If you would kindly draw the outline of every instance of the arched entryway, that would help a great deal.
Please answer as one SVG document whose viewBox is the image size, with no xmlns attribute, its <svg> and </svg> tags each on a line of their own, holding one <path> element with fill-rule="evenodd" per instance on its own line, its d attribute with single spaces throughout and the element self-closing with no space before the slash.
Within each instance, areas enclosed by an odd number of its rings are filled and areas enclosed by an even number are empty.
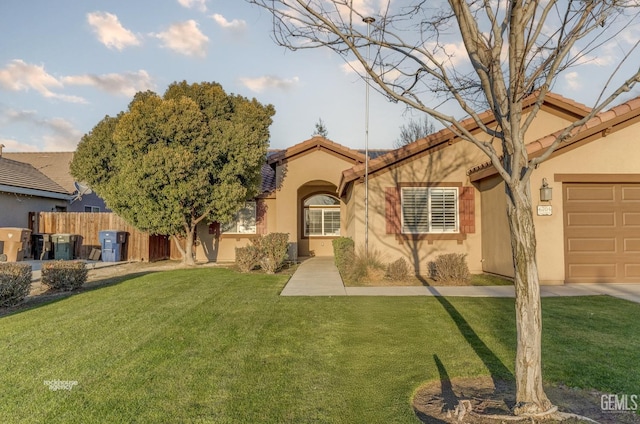
<svg viewBox="0 0 640 424">
<path fill-rule="evenodd" d="M 298 217 L 299 222 L 298 229 L 298 250 L 299 256 L 333 256 L 332 240 L 341 235 L 341 215 L 342 203 L 336 195 L 336 186 L 325 181 L 314 181 L 301 186 L 298 191 L 298 206 L 299 210 Z"/>
</svg>

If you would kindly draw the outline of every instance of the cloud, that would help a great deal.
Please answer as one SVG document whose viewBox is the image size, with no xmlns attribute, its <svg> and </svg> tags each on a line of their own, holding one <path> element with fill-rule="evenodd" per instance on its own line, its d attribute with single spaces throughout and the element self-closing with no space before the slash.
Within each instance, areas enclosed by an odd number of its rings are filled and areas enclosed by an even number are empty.
<svg viewBox="0 0 640 424">
<path fill-rule="evenodd" d="M 42 121 L 43 127 L 51 132 L 42 136 L 45 143 L 45 151 L 66 151 L 75 150 L 83 134 L 82 132 L 78 130 L 67 120 L 60 118 L 55 118 Z"/>
<path fill-rule="evenodd" d="M 574 90 L 578 90 L 582 88 L 582 84 L 579 77 L 579 73 L 577 72 L 569 72 L 564 75 L 565 82 L 569 89 Z"/>
<path fill-rule="evenodd" d="M 166 32 L 151 34 L 162 41 L 162 46 L 170 49 L 178 53 L 189 56 L 206 57 L 206 50 L 209 39 L 199 30 L 198 25 L 194 20 L 189 20 L 184 22 L 171 25 Z"/>
<path fill-rule="evenodd" d="M 203 12 L 206 12 L 207 8 L 206 4 L 207 0 L 178 0 L 179 4 L 186 8 L 194 8 Z"/>
<path fill-rule="evenodd" d="M 359 60 L 355 59 L 340 65 L 340 69 L 346 74 L 357 74 L 361 76 L 365 76 L 365 71 L 364 67 Z M 389 82 L 394 81 L 401 77 L 402 75 L 400 71 L 396 69 L 388 69 L 382 76 L 383 80 Z M 381 74 L 377 71 L 378 75 Z"/>
<path fill-rule="evenodd" d="M 219 14 L 215 14 L 210 17 L 222 28 L 237 33 L 241 33 L 245 31 L 247 25 L 246 21 L 242 20 L 234 19 L 232 21 L 228 21 L 225 17 Z"/>
<path fill-rule="evenodd" d="M 58 118 L 44 119 L 39 117 L 37 111 L 27 110 L 21 111 L 13 109 L 0 110 L 0 126 L 6 126 L 16 124 L 22 124 L 31 130 L 35 130 L 40 133 L 45 146 L 45 150 L 50 150 L 67 151 L 75 149 L 83 134 L 83 133 L 74 127 L 72 123 L 62 118 Z M 16 141 L 5 137 L 2 142 L 7 148 L 25 151 L 33 151 L 38 149 L 28 144 Z"/>
<path fill-rule="evenodd" d="M 127 47 L 141 44 L 141 39 L 122 26 L 117 16 L 113 14 L 105 12 L 92 12 L 87 15 L 87 21 L 97 36 L 99 41 L 108 48 L 113 48 L 120 51 Z"/>
<path fill-rule="evenodd" d="M 279 90 L 288 91 L 298 84 L 299 80 L 298 76 L 290 79 L 285 79 L 274 76 L 261 76 L 263 77 L 251 78 L 239 78 L 239 80 L 244 86 L 253 91 L 258 93 L 268 89 L 274 88 Z"/>
<path fill-rule="evenodd" d="M 81 85 L 92 86 L 110 94 L 116 94 L 131 97 L 140 91 L 151 90 L 155 88 L 151 78 L 147 72 L 143 70 L 135 72 L 128 72 L 120 74 L 115 73 L 99 75 L 89 74 L 74 76 L 70 76 L 62 78 L 62 83 L 70 85 Z"/>
<path fill-rule="evenodd" d="M 4 145 L 3 151 L 29 152 L 35 152 L 39 151 L 38 147 L 29 144 L 23 143 L 13 139 L 4 138 L 0 138 L 0 144 Z"/>
<path fill-rule="evenodd" d="M 52 98 L 74 103 L 87 103 L 86 100 L 80 97 L 54 93 L 51 89 L 59 89 L 63 87 L 62 82 L 45 71 L 44 66 L 28 64 L 20 59 L 12 60 L 5 68 L 0 69 L 0 87 L 10 91 L 28 91 L 32 89 L 36 91 L 46 98 Z"/>
</svg>

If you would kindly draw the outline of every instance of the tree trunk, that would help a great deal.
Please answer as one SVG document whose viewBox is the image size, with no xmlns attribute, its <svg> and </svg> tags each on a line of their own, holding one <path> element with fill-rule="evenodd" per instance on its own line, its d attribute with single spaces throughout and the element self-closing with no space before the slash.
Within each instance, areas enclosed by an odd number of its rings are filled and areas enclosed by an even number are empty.
<svg viewBox="0 0 640 424">
<path fill-rule="evenodd" d="M 515 415 L 524 415 L 541 414 L 550 410 L 553 406 L 547 397 L 542 386 L 541 351 L 541 342 L 542 324 L 539 279 L 536 258 L 536 242 L 529 180 L 507 185 L 508 217 L 511 229 L 511 241 L 515 272 L 515 277 L 517 345 L 515 369 L 516 389 L 516 404 L 513 411 Z"/>
<path fill-rule="evenodd" d="M 183 265 L 191 266 L 195 265 L 195 262 L 193 249 L 195 234 L 196 227 L 192 226 L 187 232 L 185 240 L 185 246 L 183 260 Z"/>
</svg>

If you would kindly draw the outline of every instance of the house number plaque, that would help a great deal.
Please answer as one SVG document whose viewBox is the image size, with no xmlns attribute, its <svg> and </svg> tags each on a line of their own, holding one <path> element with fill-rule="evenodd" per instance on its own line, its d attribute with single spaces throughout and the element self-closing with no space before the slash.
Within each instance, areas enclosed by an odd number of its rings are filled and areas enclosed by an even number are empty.
<svg viewBox="0 0 640 424">
<path fill-rule="evenodd" d="M 551 216 L 552 214 L 552 206 L 550 205 L 538 205 L 537 210 L 537 215 L 540 216 Z"/>
</svg>

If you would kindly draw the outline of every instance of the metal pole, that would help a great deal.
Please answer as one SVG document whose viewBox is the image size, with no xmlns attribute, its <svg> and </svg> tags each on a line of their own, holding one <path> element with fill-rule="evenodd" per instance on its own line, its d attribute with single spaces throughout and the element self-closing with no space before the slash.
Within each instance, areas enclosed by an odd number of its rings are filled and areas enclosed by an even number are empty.
<svg viewBox="0 0 640 424">
<path fill-rule="evenodd" d="M 368 238 L 369 234 L 368 223 L 369 189 L 368 185 L 369 157 L 368 145 L 369 133 L 369 92 L 370 78 L 367 68 L 366 71 L 365 78 L 366 84 L 365 107 L 365 185 L 365 255 L 368 259 Z M 367 66 L 370 67 L 370 51 L 371 45 L 370 40 L 370 25 L 376 20 L 372 17 L 366 17 L 362 20 L 367 24 L 367 40 L 368 44 L 367 55 Z"/>
</svg>

